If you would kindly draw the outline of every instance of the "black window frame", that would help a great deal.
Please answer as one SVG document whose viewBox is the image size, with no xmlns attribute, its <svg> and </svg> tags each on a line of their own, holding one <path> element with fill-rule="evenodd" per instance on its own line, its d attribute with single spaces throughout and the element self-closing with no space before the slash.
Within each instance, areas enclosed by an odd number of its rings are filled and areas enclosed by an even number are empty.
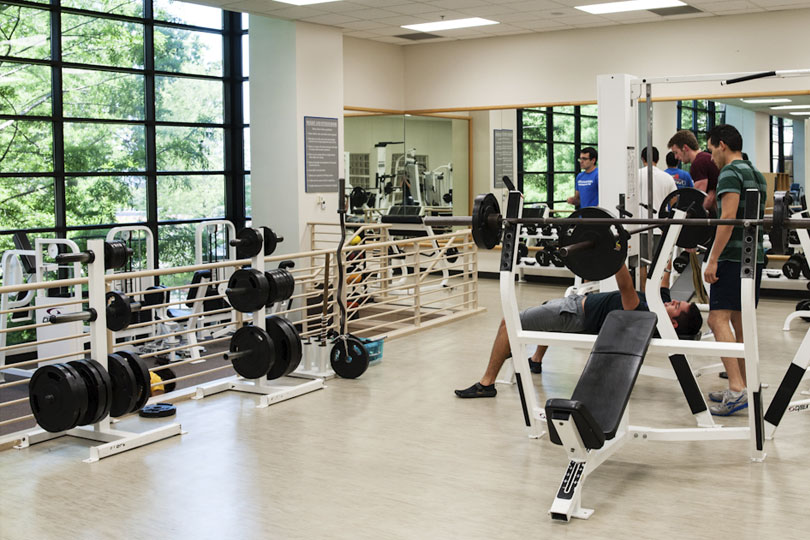
<svg viewBox="0 0 810 540">
<path fill-rule="evenodd" d="M 20 64 L 50 66 L 52 115 L 22 115 L 0 114 L 0 121 L 41 121 L 52 123 L 53 170 L 44 172 L 0 172 L 0 178 L 49 178 L 54 180 L 54 226 L 0 230 L 0 235 L 25 234 L 51 234 L 64 239 L 70 232 L 104 230 L 125 224 L 113 223 L 67 226 L 66 180 L 70 178 L 130 175 L 146 178 L 146 219 L 132 224 L 143 225 L 152 231 L 156 266 L 160 266 L 159 231 L 160 226 L 193 224 L 222 218 L 222 216 L 179 220 L 158 220 L 157 182 L 159 178 L 169 176 L 199 176 L 218 175 L 224 177 L 225 218 L 233 222 L 237 230 L 244 228 L 247 217 L 245 210 L 245 176 L 250 173 L 244 169 L 244 131 L 249 125 L 243 115 L 242 83 L 248 80 L 242 72 L 242 37 L 250 31 L 242 26 L 242 13 L 222 10 L 222 29 L 216 29 L 155 19 L 152 0 L 143 0 L 143 18 L 62 6 L 59 0 L 52 0 L 48 3 L 39 3 L 22 0 L 2 0 L 3 4 L 50 12 L 50 58 L 34 59 L 0 55 L 0 61 Z M 144 79 L 144 120 L 129 120 L 64 117 L 62 98 L 62 72 L 70 68 L 142 75 Z M 144 69 L 123 68 L 62 61 L 61 14 L 68 14 L 136 23 L 144 27 Z M 98 124 L 144 125 L 146 164 L 144 171 L 131 172 L 66 171 L 64 157 L 64 124 L 83 122 Z M 205 123 L 156 120 L 155 81 L 158 76 L 179 77 L 223 82 L 223 123 Z M 156 70 L 153 40 L 156 27 L 169 28 L 222 35 L 223 44 L 222 75 L 217 76 Z M 224 161 L 222 170 L 187 171 L 180 170 L 158 171 L 157 166 L 156 128 L 163 127 L 209 127 L 223 130 L 223 147 Z"/>
<path fill-rule="evenodd" d="M 789 129 L 794 137 L 795 135 L 794 129 L 795 125 L 792 119 L 772 115 L 769 119 L 769 154 L 770 171 L 773 173 L 786 173 L 786 161 L 794 161 L 794 140 L 792 136 L 790 142 L 786 142 L 785 137 L 785 131 Z M 793 166 L 789 173 L 792 181 L 794 176 Z M 774 155 L 774 148 L 775 144 L 777 148 L 777 156 Z M 790 145 L 790 155 L 787 154 L 786 149 Z M 774 139 L 774 131 L 776 131 L 776 139 Z M 789 125 L 784 124 L 787 119 Z M 776 163 L 776 170 L 774 170 L 774 163 Z"/>
</svg>

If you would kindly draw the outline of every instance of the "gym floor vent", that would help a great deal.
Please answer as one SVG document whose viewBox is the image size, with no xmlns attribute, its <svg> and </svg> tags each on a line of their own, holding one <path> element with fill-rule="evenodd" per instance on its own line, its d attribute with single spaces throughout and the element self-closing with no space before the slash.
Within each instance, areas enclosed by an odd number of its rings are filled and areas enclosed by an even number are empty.
<svg viewBox="0 0 810 540">
<path fill-rule="evenodd" d="M 414 33 L 411 33 L 393 36 L 398 38 L 416 41 L 430 39 L 441 38 L 442 36 L 437 35 L 424 32 L 418 32 Z"/>
<path fill-rule="evenodd" d="M 658 15 L 663 16 L 672 16 L 689 14 L 700 13 L 703 11 L 699 9 L 688 5 L 681 6 L 666 8 L 653 9 L 647 10 Z"/>
</svg>

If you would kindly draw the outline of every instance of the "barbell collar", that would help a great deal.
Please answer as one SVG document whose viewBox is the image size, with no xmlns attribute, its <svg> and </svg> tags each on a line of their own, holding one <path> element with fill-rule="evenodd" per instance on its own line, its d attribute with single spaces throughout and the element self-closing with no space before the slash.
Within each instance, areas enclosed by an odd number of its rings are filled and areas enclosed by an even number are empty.
<svg viewBox="0 0 810 540">
<path fill-rule="evenodd" d="M 88 310 L 72 313 L 52 315 L 48 318 L 48 323 L 55 324 L 84 321 L 91 322 L 95 321 L 97 317 L 96 309 L 90 308 Z"/>
</svg>

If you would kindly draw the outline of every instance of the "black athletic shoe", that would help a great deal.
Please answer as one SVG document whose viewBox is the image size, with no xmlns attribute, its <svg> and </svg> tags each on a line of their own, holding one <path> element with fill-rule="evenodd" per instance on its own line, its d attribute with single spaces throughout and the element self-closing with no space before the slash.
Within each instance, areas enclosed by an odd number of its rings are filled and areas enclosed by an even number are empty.
<svg viewBox="0 0 810 540">
<path fill-rule="evenodd" d="M 531 373 L 533 373 L 537 374 L 542 373 L 542 362 L 535 362 L 530 359 L 529 360 L 529 364 Z"/>
<path fill-rule="evenodd" d="M 726 371 L 723 371 L 719 373 L 719 377 L 723 379 L 728 379 L 728 375 Z"/>
<path fill-rule="evenodd" d="M 486 386 L 482 385 L 480 382 L 476 382 L 475 384 L 468 388 L 461 390 L 455 390 L 456 395 L 461 398 L 472 398 L 491 397 L 495 397 L 497 393 L 494 384 Z"/>
</svg>

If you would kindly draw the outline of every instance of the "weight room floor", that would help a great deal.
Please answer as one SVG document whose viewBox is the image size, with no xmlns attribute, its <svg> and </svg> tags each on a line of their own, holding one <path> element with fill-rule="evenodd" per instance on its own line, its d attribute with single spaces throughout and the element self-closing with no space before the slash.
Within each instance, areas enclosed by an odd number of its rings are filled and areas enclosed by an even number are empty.
<svg viewBox="0 0 810 540">
<path fill-rule="evenodd" d="M 570 539 L 613 539 L 618 534 L 647 538 L 724 536 L 734 538 L 806 538 L 808 526 L 806 502 L 810 481 L 806 450 L 810 445 L 810 414 L 786 415 L 763 464 L 749 463 L 747 440 L 706 443 L 630 442 L 587 480 L 582 503 L 597 510 L 589 521 L 552 522 L 547 514 L 567 462 L 562 449 L 544 440 L 526 438 L 516 388 L 500 385 L 497 399 L 459 400 L 451 390 L 473 383 L 483 370 L 500 312 L 497 281 L 481 280 L 480 288 L 485 314 L 385 344 L 384 361 L 357 380 L 330 380 L 326 389 L 259 410 L 256 397 L 231 392 L 179 404 L 177 418 L 188 433 L 91 464 L 84 463 L 91 442 L 65 437 L 25 449 L 0 451 L 0 539 L 100 538 L 295 539 L 522 539 L 560 532 Z M 792 332 L 781 332 L 782 323 L 796 301 L 764 298 L 758 310 L 763 381 L 770 384 L 765 396 L 768 403 L 808 326 L 797 321 Z M 630 403 L 633 424 L 694 427 L 677 383 L 640 376 Z M 549 349 L 543 375 L 533 375 L 542 397 L 569 396 L 587 353 Z M 526 284 L 519 286 L 524 306 L 563 294 L 562 286 Z M 166 420 L 123 420 L 122 429 L 141 430 Z M 706 390 L 723 386 L 714 374 L 699 380 Z M 667 359 L 650 354 L 646 363 L 664 366 Z M 728 425 L 747 425 L 745 415 L 728 419 Z M 808 379 L 799 388 L 810 388 Z"/>
</svg>

